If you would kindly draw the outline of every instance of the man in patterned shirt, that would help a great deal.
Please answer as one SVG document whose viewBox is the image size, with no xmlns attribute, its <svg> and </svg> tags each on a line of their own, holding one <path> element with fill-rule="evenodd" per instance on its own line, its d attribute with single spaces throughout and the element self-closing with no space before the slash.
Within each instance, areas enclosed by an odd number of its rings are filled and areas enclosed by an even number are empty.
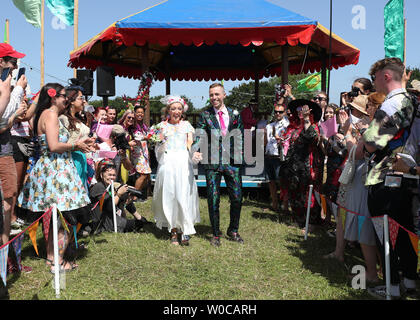
<svg viewBox="0 0 420 320">
<path fill-rule="evenodd" d="M 414 231 L 412 208 L 413 189 L 417 188 L 417 180 L 406 178 L 401 175 L 395 175 L 392 169 L 392 165 L 396 158 L 397 153 L 407 153 L 404 146 L 409 135 L 412 120 L 415 115 L 414 105 L 402 82 L 405 75 L 405 67 L 399 58 L 386 58 L 377 62 L 371 67 L 370 74 L 375 85 L 377 91 L 387 95 L 386 99 L 376 113 L 372 122 L 363 134 L 358 150 L 359 156 L 363 154 L 370 158 L 370 169 L 367 175 L 365 184 L 368 188 L 368 207 L 372 218 L 386 214 L 407 230 Z M 399 269 L 402 270 L 404 279 L 401 285 L 406 291 L 415 291 L 415 285 L 417 262 L 417 257 L 407 232 L 400 230 L 397 237 L 395 248 L 390 247 L 391 277 L 391 288 L 390 293 L 392 298 L 401 298 Z M 369 293 L 378 298 L 386 298 L 386 291 L 384 286 L 369 288 Z M 384 248 L 382 240 L 377 237 L 377 244 L 381 252 L 382 260 L 384 262 Z"/>
</svg>

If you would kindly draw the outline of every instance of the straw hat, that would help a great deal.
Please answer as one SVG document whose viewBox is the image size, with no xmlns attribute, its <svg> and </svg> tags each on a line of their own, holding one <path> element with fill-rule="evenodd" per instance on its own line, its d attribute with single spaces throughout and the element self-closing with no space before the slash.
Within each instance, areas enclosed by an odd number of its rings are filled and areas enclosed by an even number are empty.
<svg viewBox="0 0 420 320">
<path fill-rule="evenodd" d="M 356 97 L 355 97 L 353 101 L 350 104 L 352 107 L 366 115 L 370 115 L 367 112 L 368 96 L 366 95 L 360 95 Z"/>
<path fill-rule="evenodd" d="M 420 93 L 420 81 L 415 79 L 411 83 L 412 88 L 407 88 L 407 91 L 416 93 Z"/>
</svg>

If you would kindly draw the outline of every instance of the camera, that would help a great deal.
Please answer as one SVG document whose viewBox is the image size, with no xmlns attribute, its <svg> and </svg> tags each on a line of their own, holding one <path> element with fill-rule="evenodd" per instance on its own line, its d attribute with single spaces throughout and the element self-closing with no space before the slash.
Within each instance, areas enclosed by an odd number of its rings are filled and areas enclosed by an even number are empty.
<svg viewBox="0 0 420 320">
<path fill-rule="evenodd" d="M 354 86 L 350 92 L 348 92 L 348 97 L 350 98 L 354 98 L 358 96 L 359 96 L 359 95 L 361 92 L 360 88 L 355 87 Z"/>
<path fill-rule="evenodd" d="M 114 144 L 118 151 L 119 150 L 125 150 L 123 151 L 130 149 L 130 146 L 125 136 L 125 133 L 119 133 L 121 134 L 117 134 L 112 137 Z"/>
<path fill-rule="evenodd" d="M 286 89 L 284 85 L 276 84 L 275 87 L 276 96 L 276 100 L 277 100 L 282 97 L 286 94 Z"/>
<path fill-rule="evenodd" d="M 123 194 L 120 198 L 121 203 L 122 202 L 126 202 L 129 196 L 131 195 L 136 197 L 137 199 L 136 201 L 142 198 L 143 197 L 143 193 L 142 192 L 138 190 L 133 187 L 129 186 L 127 186 L 127 192 Z M 118 186 L 117 191 L 119 188 Z M 122 186 L 121 184 L 120 187 Z"/>
</svg>

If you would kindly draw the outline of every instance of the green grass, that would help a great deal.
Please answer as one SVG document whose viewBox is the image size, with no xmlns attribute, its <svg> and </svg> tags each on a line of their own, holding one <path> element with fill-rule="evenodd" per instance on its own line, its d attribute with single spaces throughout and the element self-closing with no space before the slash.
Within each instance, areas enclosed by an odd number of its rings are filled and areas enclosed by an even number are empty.
<svg viewBox="0 0 420 320">
<path fill-rule="evenodd" d="M 203 196 L 200 200 L 201 223 L 196 226 L 197 234 L 192 238 L 190 247 L 170 246 L 168 230 L 159 230 L 153 224 L 146 226 L 144 232 L 123 234 L 103 233 L 98 236 L 78 239 L 88 247 L 78 253 L 78 269 L 65 275 L 65 289 L 61 291 L 61 300 L 133 300 L 188 300 L 238 300 L 338 300 L 371 299 L 366 291 L 352 289 L 347 278 L 352 266 L 363 263 L 359 249 L 346 250 L 345 266 L 335 261 L 322 259 L 322 255 L 334 251 L 335 239 L 329 238 L 323 230 L 310 234 L 306 242 L 300 229 L 285 223 L 278 223 L 276 213 L 263 210 L 269 204 L 245 198 L 242 211 L 240 233 L 246 242 L 243 246 L 223 238 L 221 247 L 217 248 L 210 245 L 211 232 L 206 200 Z M 26 234 L 22 254 L 23 264 L 33 267 L 32 273 L 8 276 L 8 289 L 11 300 L 56 300 L 55 292 L 52 286 L 53 277 L 43 259 L 38 258 Z M 221 229 L 224 234 L 229 222 L 229 198 L 224 195 L 221 200 Z M 150 197 L 148 202 L 137 204 L 139 210 L 147 219 L 153 220 Z M 45 244 L 39 227 L 38 236 L 39 257 L 45 257 Z"/>
</svg>

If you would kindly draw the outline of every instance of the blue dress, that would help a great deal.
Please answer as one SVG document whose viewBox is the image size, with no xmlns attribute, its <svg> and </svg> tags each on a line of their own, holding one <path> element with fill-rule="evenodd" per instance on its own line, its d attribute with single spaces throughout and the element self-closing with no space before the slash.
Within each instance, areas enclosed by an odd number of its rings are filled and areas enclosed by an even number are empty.
<svg viewBox="0 0 420 320">
<path fill-rule="evenodd" d="M 56 203 L 58 211 L 69 211 L 78 209 L 87 206 L 90 202 L 88 194 L 80 178 L 71 156 L 71 152 L 58 153 L 54 153 L 49 150 L 45 134 L 38 137 L 40 148 L 40 157 L 31 171 L 25 184 L 18 198 L 18 206 L 33 212 L 44 212 Z M 68 141 L 69 133 L 65 127 L 59 121 L 59 141 L 64 143 Z"/>
</svg>

